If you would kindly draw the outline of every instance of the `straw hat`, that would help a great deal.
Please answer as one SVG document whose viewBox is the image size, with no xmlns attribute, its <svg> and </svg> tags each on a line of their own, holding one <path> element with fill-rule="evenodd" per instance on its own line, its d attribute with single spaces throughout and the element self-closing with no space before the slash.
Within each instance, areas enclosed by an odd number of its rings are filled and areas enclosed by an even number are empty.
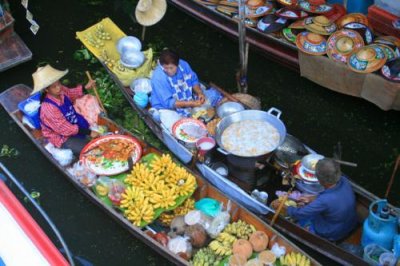
<svg viewBox="0 0 400 266">
<path fill-rule="evenodd" d="M 312 13 L 320 14 L 328 12 L 332 10 L 333 9 L 331 5 L 325 4 L 315 4 L 309 1 L 300 1 L 299 4 L 300 8 L 307 12 Z"/>
<path fill-rule="evenodd" d="M 136 21 L 143 26 L 150 26 L 155 24 L 160 21 L 165 14 L 166 13 L 167 5 L 166 0 L 139 0 L 135 10 Z"/>
<path fill-rule="evenodd" d="M 346 63 L 349 56 L 355 51 L 359 49 L 364 46 L 364 42 L 362 36 L 357 32 L 352 30 L 346 29 L 342 29 L 332 34 L 329 38 L 327 42 L 327 54 L 329 58 L 335 61 L 339 62 Z"/>
<path fill-rule="evenodd" d="M 58 70 L 47 64 L 47 65 L 43 67 L 39 67 L 32 75 L 33 78 L 34 88 L 31 94 L 33 94 L 46 88 L 51 85 L 55 82 L 59 80 L 63 77 L 68 73 L 68 69 L 64 70 L 65 71 Z"/>
<path fill-rule="evenodd" d="M 245 10 L 246 16 L 247 17 L 251 19 L 253 19 L 261 17 L 266 15 L 272 12 L 273 11 L 273 7 L 272 4 L 268 3 L 267 2 L 264 6 L 260 6 L 254 9 L 250 8 L 246 6 Z"/>
<path fill-rule="evenodd" d="M 293 8 L 297 6 L 298 2 L 297 0 L 277 0 L 277 2 L 284 6 L 291 8 Z"/>
<path fill-rule="evenodd" d="M 217 11 L 223 14 L 230 16 L 232 16 L 238 13 L 238 9 L 237 7 L 222 5 L 217 5 L 216 8 Z"/>
<path fill-rule="evenodd" d="M 396 52 L 389 46 L 384 44 L 377 43 L 373 43 L 381 47 L 383 50 L 386 56 L 388 61 L 393 59 L 397 57 L 397 56 Z"/>
<path fill-rule="evenodd" d="M 337 4 L 332 4 L 332 10 L 326 13 L 324 13 L 324 17 L 325 15 L 330 21 L 334 22 L 339 19 L 345 15 L 346 15 L 346 9 L 343 5 L 339 4 L 335 3 Z"/>
<path fill-rule="evenodd" d="M 386 63 L 382 68 L 381 71 L 382 75 L 386 78 L 391 81 L 398 82 L 400 82 L 400 58 L 396 58 L 387 62 Z"/>
<path fill-rule="evenodd" d="M 280 18 L 274 14 L 269 14 L 263 18 L 258 21 L 257 26 L 258 30 L 265 33 L 271 33 L 279 31 L 286 27 L 287 21 L 288 20 L 284 18 Z"/>
<path fill-rule="evenodd" d="M 351 13 L 344 16 L 337 21 L 337 25 L 339 28 L 343 28 L 346 24 L 350 23 L 355 22 L 363 24 L 367 26 L 369 26 L 369 23 L 367 18 L 364 14 L 360 13 Z"/>
<path fill-rule="evenodd" d="M 369 44 L 372 42 L 373 38 L 373 34 L 370 28 L 364 24 L 356 22 L 352 22 L 347 24 L 342 28 L 354 30 L 356 31 L 363 37 L 365 44 Z"/>
<path fill-rule="evenodd" d="M 305 32 L 299 33 L 296 38 L 296 45 L 299 49 L 305 53 L 313 55 L 322 55 L 326 53 L 326 47 L 327 43 L 325 37 L 321 35 L 315 33 L 309 32 Z"/>
<path fill-rule="evenodd" d="M 352 70 L 359 73 L 370 73 L 375 71 L 381 68 L 385 64 L 386 60 L 386 56 L 383 50 L 380 46 L 376 45 L 369 45 L 365 46 L 352 54 L 348 59 L 348 67 Z"/>
<path fill-rule="evenodd" d="M 278 16 L 281 17 L 288 19 L 295 19 L 293 20 L 302 19 L 309 16 L 308 15 L 306 12 L 305 12 L 301 10 L 296 10 L 288 8 L 282 8 L 278 10 L 274 13 Z"/>
<path fill-rule="evenodd" d="M 304 20 L 306 19 L 301 19 L 299 20 L 298 20 L 290 24 L 288 27 L 294 29 L 305 29 L 305 22 Z"/>
<path fill-rule="evenodd" d="M 288 28 L 284 28 L 282 31 L 283 36 L 290 42 L 294 43 L 296 42 L 296 38 L 298 34 L 304 31 L 304 29 L 298 29 Z"/>
<path fill-rule="evenodd" d="M 315 17 L 311 17 L 307 18 L 304 20 L 305 26 L 306 29 L 312 32 L 323 35 L 330 35 L 334 32 L 335 32 L 337 28 L 335 24 L 336 23 L 331 22 L 327 17 L 323 16 L 317 16 Z"/>
</svg>

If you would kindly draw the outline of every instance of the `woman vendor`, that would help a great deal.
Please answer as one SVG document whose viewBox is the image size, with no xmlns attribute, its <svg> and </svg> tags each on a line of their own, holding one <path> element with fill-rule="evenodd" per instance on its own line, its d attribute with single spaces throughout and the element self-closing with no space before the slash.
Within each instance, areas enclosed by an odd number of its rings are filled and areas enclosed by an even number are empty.
<svg viewBox="0 0 400 266">
<path fill-rule="evenodd" d="M 165 49 L 161 53 L 157 67 L 154 71 L 151 79 L 152 85 L 151 106 L 156 109 L 175 109 L 180 114 L 184 116 L 190 116 L 191 108 L 202 106 L 207 101 L 211 106 L 215 106 L 222 98 L 222 95 L 215 90 L 214 89 L 202 90 L 197 76 L 188 63 L 180 58 L 177 54 L 169 49 Z"/>
<path fill-rule="evenodd" d="M 325 190 L 315 197 L 304 197 L 299 200 L 307 205 L 300 207 L 288 207 L 287 211 L 288 215 L 297 220 L 301 226 L 307 227 L 312 232 L 331 241 L 336 241 L 344 238 L 355 228 L 357 221 L 355 195 L 348 180 L 342 175 L 338 163 L 330 159 L 326 158 L 318 161 L 316 165 L 316 177 Z"/>
<path fill-rule="evenodd" d="M 83 116 L 76 112 L 73 103 L 77 98 L 83 96 L 83 90 L 82 85 L 72 88 L 68 88 L 62 85 L 59 80 L 67 74 L 69 70 L 60 71 L 48 65 L 38 68 L 36 72 L 32 74 L 34 82 L 34 89 L 32 94 L 43 90 L 41 97 L 40 120 L 41 124 L 42 134 L 48 141 L 58 148 L 71 149 L 74 154 L 79 154 L 82 149 L 89 141 L 88 136 L 94 138 L 98 136 L 98 133 L 89 129 L 89 124 Z M 85 86 L 86 90 L 90 88 L 96 83 L 91 79 Z"/>
</svg>

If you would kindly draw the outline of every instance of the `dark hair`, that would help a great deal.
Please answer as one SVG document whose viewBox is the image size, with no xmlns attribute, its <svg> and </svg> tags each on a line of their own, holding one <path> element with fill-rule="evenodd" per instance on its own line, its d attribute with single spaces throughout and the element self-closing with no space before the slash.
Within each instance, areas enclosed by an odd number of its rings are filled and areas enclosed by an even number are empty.
<svg viewBox="0 0 400 266">
<path fill-rule="evenodd" d="M 316 175 L 321 185 L 327 184 L 330 185 L 335 184 L 339 181 L 341 176 L 341 172 L 339 164 L 331 159 L 325 158 L 323 159 L 318 161 L 316 165 Z"/>
<path fill-rule="evenodd" d="M 161 65 L 164 65 L 173 64 L 177 66 L 179 65 L 179 58 L 178 54 L 174 51 L 170 49 L 164 49 L 161 53 L 159 59 Z"/>
<path fill-rule="evenodd" d="M 40 98 L 40 103 L 42 103 L 46 97 L 47 95 L 47 93 L 44 89 L 42 92 L 39 93 L 41 93 Z"/>
</svg>

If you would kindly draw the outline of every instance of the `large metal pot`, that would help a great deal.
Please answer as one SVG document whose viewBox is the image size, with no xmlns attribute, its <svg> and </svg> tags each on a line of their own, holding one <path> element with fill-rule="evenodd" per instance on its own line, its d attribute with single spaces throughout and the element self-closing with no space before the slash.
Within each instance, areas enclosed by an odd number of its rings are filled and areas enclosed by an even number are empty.
<svg viewBox="0 0 400 266">
<path fill-rule="evenodd" d="M 221 139 L 223 131 L 233 123 L 246 120 L 262 120 L 268 122 L 278 130 L 280 136 L 279 146 L 283 143 L 286 135 L 286 128 L 284 124 L 280 119 L 281 111 L 275 108 L 270 108 L 267 112 L 256 110 L 247 110 L 235 113 L 223 118 L 216 127 L 216 140 L 220 148 L 218 150 L 227 156 L 228 167 L 231 174 L 240 180 L 250 185 L 250 187 L 254 187 L 257 181 L 256 178 L 256 163 L 267 160 L 272 154 L 273 150 L 265 154 L 257 156 L 239 156 L 231 153 L 223 147 Z"/>
<path fill-rule="evenodd" d="M 284 142 L 286 135 L 286 128 L 283 122 L 279 119 L 282 112 L 276 108 L 272 107 L 267 112 L 263 111 L 255 110 L 247 110 L 235 113 L 225 117 L 219 122 L 216 128 L 216 140 L 220 148 L 224 149 L 228 153 L 236 155 L 236 156 L 249 158 L 250 157 L 256 157 L 252 155 L 247 156 L 239 155 L 232 153 L 223 146 L 222 141 L 222 135 L 225 129 L 227 129 L 231 124 L 242 121 L 249 120 L 260 120 L 268 122 L 278 130 L 280 137 L 278 145 L 272 150 L 269 153 L 274 150 Z M 263 155 L 259 155 L 258 157 Z M 276 113 L 276 115 L 273 114 Z"/>
</svg>

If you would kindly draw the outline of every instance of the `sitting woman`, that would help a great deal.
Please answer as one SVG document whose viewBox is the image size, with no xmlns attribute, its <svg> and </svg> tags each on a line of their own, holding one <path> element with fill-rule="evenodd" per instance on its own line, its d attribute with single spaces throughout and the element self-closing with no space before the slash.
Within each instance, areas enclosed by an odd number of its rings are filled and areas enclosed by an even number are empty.
<svg viewBox="0 0 400 266">
<path fill-rule="evenodd" d="M 191 108 L 201 106 L 207 102 L 209 105 L 214 106 L 222 99 L 222 95 L 214 89 L 202 90 L 197 76 L 188 63 L 180 58 L 176 53 L 168 49 L 164 49 L 161 53 L 157 67 L 154 71 L 151 79 L 152 85 L 151 106 L 156 109 L 175 109 L 180 114 L 184 116 L 191 116 Z"/>
<path fill-rule="evenodd" d="M 75 100 L 83 95 L 82 85 L 70 89 L 62 85 L 59 80 L 67 74 L 68 70 L 62 71 L 55 69 L 49 65 L 43 67 L 39 67 L 35 73 L 33 73 L 34 87 L 32 94 L 43 90 L 41 97 L 41 102 L 40 117 L 42 133 L 45 138 L 57 148 L 71 149 L 74 154 L 78 155 L 82 149 L 89 141 L 88 136 L 93 138 L 98 136 L 98 133 L 89 129 L 89 124 L 85 118 L 75 111 L 73 104 Z M 91 88 L 95 82 L 91 79 L 85 86 L 86 89 Z"/>
</svg>

